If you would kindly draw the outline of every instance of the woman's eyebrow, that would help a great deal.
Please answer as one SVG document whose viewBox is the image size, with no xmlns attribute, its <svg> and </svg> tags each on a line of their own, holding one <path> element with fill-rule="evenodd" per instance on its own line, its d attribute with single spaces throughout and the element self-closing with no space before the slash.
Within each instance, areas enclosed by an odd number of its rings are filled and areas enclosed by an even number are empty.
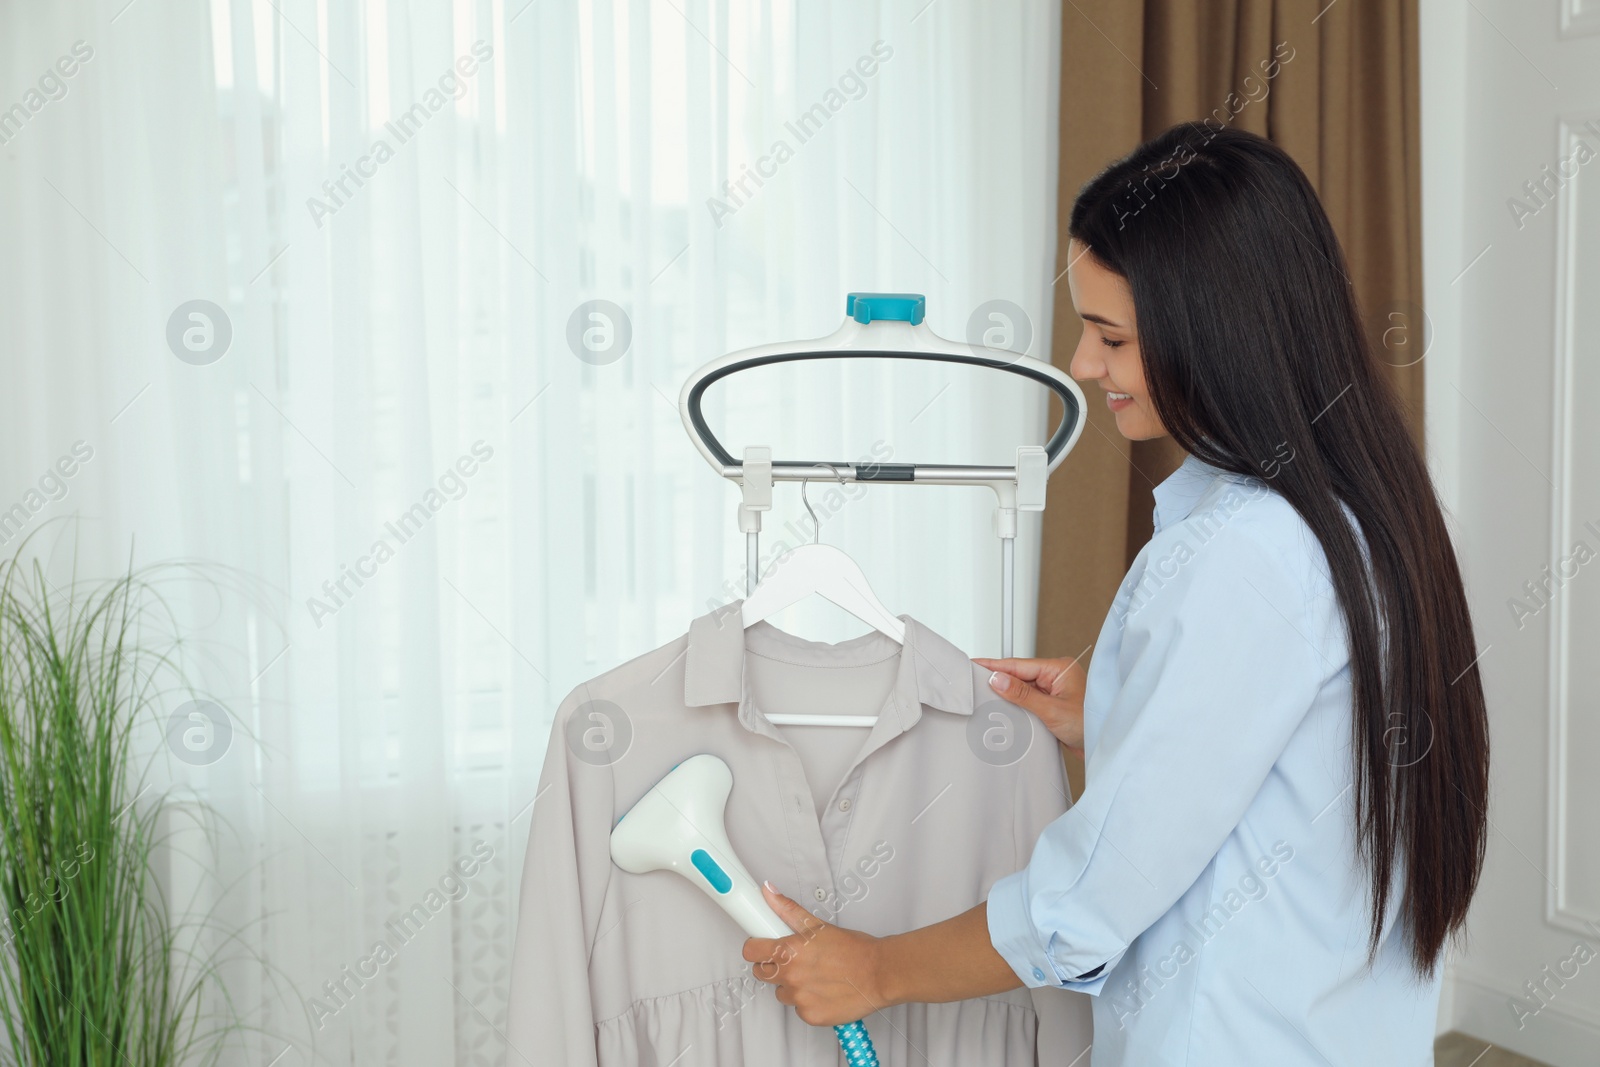
<svg viewBox="0 0 1600 1067">
<path fill-rule="evenodd" d="M 1095 313 L 1089 312 L 1081 312 L 1080 316 L 1083 320 L 1097 323 L 1102 325 L 1120 329 L 1122 325 Z"/>
</svg>

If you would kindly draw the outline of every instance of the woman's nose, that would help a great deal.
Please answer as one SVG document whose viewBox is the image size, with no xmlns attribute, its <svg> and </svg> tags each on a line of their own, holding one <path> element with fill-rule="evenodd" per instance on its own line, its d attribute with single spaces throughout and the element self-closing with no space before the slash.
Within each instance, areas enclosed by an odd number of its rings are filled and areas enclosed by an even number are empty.
<svg viewBox="0 0 1600 1067">
<path fill-rule="evenodd" d="M 1097 380 L 1104 377 L 1104 368 L 1102 363 L 1093 357 L 1087 343 L 1089 339 L 1085 330 L 1085 335 L 1080 341 L 1069 364 L 1068 371 L 1070 376 L 1079 381 L 1086 382 Z"/>
</svg>

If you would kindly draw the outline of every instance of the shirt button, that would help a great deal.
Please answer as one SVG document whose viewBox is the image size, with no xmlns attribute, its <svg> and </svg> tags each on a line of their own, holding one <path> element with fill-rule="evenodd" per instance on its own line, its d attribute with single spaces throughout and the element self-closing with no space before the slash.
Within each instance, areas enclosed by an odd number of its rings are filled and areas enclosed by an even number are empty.
<svg viewBox="0 0 1600 1067">
<path fill-rule="evenodd" d="M 815 889 L 815 897 L 818 901 L 822 901 L 826 899 L 827 895 L 826 891 L 820 886 Z"/>
<path fill-rule="evenodd" d="M 1044 980 L 1045 976 L 1043 970 L 1034 967 L 1033 974 L 1036 980 Z"/>
<path fill-rule="evenodd" d="M 852 803 L 849 798 L 841 799 L 838 806 L 840 811 L 847 812 L 851 809 Z"/>
</svg>

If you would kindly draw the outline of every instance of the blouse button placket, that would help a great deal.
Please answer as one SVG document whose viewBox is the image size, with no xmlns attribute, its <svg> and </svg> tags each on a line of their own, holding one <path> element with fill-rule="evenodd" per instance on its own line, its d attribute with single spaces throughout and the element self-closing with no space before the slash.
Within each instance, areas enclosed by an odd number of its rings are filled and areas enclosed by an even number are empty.
<svg viewBox="0 0 1600 1067">
<path fill-rule="evenodd" d="M 794 847 L 793 865 L 801 887 L 812 885 L 810 894 L 820 901 L 826 900 L 831 892 L 834 880 L 829 861 L 830 844 L 825 826 L 819 824 L 815 815 L 813 798 L 797 754 L 785 741 L 782 751 L 777 754 L 777 780 L 780 790 L 791 797 L 792 810 L 786 813 L 789 839 Z"/>
</svg>

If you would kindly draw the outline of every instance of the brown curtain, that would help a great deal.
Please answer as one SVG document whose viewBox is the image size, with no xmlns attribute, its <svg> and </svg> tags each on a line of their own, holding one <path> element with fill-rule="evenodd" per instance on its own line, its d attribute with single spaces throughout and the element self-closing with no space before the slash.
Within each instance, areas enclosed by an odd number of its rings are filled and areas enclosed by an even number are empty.
<svg viewBox="0 0 1600 1067">
<path fill-rule="evenodd" d="M 1051 360 L 1065 370 L 1082 333 L 1065 279 L 1070 211 L 1078 189 L 1105 165 L 1178 121 L 1211 118 L 1270 138 L 1290 153 L 1311 178 L 1342 242 L 1368 329 L 1392 342 L 1384 349 L 1397 390 L 1412 414 L 1413 432 L 1421 444 L 1422 366 L 1405 355 L 1421 348 L 1421 268 L 1417 0 L 1066 0 L 1063 6 L 1057 251 Z M 1152 487 L 1174 470 L 1184 456 L 1169 440 L 1131 443 L 1120 437 L 1108 410 L 1091 394 L 1088 424 L 1076 448 L 1052 478 L 1044 517 L 1037 655 L 1074 657 L 1094 642 L 1125 570 L 1152 533 Z M 1082 768 L 1069 758 L 1075 793 L 1082 788 Z M 1051 425 L 1060 412 L 1052 400 Z"/>
</svg>

